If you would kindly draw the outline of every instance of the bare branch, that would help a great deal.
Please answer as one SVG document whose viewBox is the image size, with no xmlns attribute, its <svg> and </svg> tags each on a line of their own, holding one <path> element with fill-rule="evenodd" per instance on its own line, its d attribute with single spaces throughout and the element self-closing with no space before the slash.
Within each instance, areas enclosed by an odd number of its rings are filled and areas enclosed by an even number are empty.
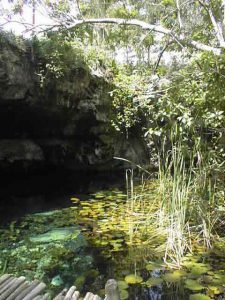
<svg viewBox="0 0 225 300">
<path fill-rule="evenodd" d="M 167 35 L 171 36 L 180 46 L 190 46 L 198 50 L 213 52 L 216 56 L 221 54 L 221 48 L 213 47 L 193 40 L 189 40 L 189 39 L 186 35 L 176 36 L 171 30 L 161 26 L 160 25 L 150 24 L 146 22 L 135 19 L 131 19 L 111 18 L 99 18 L 97 19 L 88 19 L 78 20 L 72 24 L 66 27 L 68 30 L 74 28 L 83 24 L 110 24 L 125 25 L 137 26 L 143 29 L 144 30 L 148 30 L 161 33 Z"/>
<path fill-rule="evenodd" d="M 170 30 L 163 27 L 159 25 L 155 25 L 147 23 L 146 22 L 135 19 L 130 19 L 112 18 L 101 18 L 97 19 L 89 19 L 79 20 L 74 23 L 74 24 L 66 28 L 72 28 L 76 26 L 81 24 L 85 24 L 90 23 L 95 24 L 99 23 L 123 25 L 129 25 L 141 27 L 142 29 L 156 31 L 165 34 L 170 34 L 171 32 Z"/>
<path fill-rule="evenodd" d="M 183 28 L 183 25 L 181 17 L 180 1 L 181 0 L 176 0 L 177 13 L 178 19 L 180 30 Z"/>
<path fill-rule="evenodd" d="M 215 32 L 216 34 L 217 39 L 219 43 L 220 47 L 224 48 L 225 46 L 225 40 L 223 34 L 222 26 L 221 25 L 216 19 L 214 15 L 211 7 L 208 1 L 206 2 L 208 3 L 203 2 L 202 0 L 198 0 L 199 2 L 202 6 L 207 12 L 208 13 L 212 24 Z"/>
<path fill-rule="evenodd" d="M 172 40 L 176 42 L 180 47 L 190 47 L 198 50 L 212 52 L 216 55 L 220 55 L 222 48 L 225 48 L 225 44 L 224 40 L 220 43 L 220 47 L 214 47 L 194 40 L 190 40 L 189 36 L 184 34 L 180 35 L 175 34 L 172 29 L 169 29 L 157 24 L 150 24 L 146 22 L 136 19 L 111 18 L 92 18 L 88 19 L 79 19 L 72 22 L 72 21 L 65 23 L 59 22 L 59 21 L 52 25 L 45 25 L 43 24 L 35 26 L 32 26 L 32 24 L 24 23 L 20 22 L 26 28 L 26 32 L 36 29 L 39 27 L 43 33 L 43 31 L 50 30 L 54 28 L 63 28 L 66 30 L 71 30 L 79 26 L 86 24 L 114 24 L 123 26 L 127 26 L 127 25 L 140 27 L 143 30 L 151 31 L 160 33 L 168 36 L 172 38 Z M 17 22 L 17 21 L 6 20 L 6 23 Z M 0 24 L 2 27 L 5 23 L 4 24 Z"/>
<path fill-rule="evenodd" d="M 168 41 L 160 53 L 154 68 L 153 73 L 154 74 L 155 74 L 159 66 L 159 65 L 164 53 L 169 46 L 170 45 L 175 41 Z"/>
</svg>

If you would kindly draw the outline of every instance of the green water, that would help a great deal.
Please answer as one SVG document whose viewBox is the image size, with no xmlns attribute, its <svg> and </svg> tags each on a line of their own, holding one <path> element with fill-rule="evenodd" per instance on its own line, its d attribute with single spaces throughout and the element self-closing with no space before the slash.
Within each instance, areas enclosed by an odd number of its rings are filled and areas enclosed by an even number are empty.
<svg viewBox="0 0 225 300">
<path fill-rule="evenodd" d="M 76 285 L 83 295 L 87 291 L 95 292 L 104 297 L 104 285 L 108 278 L 115 278 L 119 283 L 122 299 L 176 300 L 181 299 L 224 299 L 225 271 L 225 240 L 221 239 L 211 252 L 205 252 L 198 244 L 192 256 L 188 254 L 184 259 L 181 270 L 172 269 L 163 263 L 163 256 L 162 237 L 159 235 L 149 241 L 149 233 L 141 214 L 144 209 L 142 203 L 138 212 L 130 216 L 128 212 L 130 203 L 127 203 L 127 196 L 118 190 L 113 191 L 102 191 L 90 196 L 88 200 L 82 201 L 75 197 L 71 197 L 71 207 L 63 209 L 28 215 L 1 230 L 0 249 L 1 253 L 0 262 L 0 273 L 10 273 L 19 276 L 23 275 L 30 280 L 36 278 L 45 282 L 50 292 L 54 295 L 65 287 Z"/>
</svg>

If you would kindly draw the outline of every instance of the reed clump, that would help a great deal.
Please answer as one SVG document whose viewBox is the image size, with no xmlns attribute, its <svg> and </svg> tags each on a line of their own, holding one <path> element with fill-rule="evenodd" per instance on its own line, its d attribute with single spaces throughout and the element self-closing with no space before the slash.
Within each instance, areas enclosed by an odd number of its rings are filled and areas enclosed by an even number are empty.
<svg viewBox="0 0 225 300">
<path fill-rule="evenodd" d="M 130 217 L 129 226 L 130 243 L 132 243 L 134 235 L 148 235 L 146 238 L 149 244 L 154 243 L 158 246 L 157 239 L 161 242 L 160 249 L 164 251 L 164 261 L 180 268 L 182 259 L 187 252 L 192 252 L 193 248 L 196 244 L 204 246 L 205 249 L 209 249 L 212 245 L 215 234 L 215 225 L 218 220 L 217 207 L 223 203 L 224 191 L 224 187 L 215 175 L 216 164 L 210 152 L 205 150 L 201 138 L 196 139 L 191 145 L 187 146 L 173 131 L 170 138 L 170 147 L 163 141 L 158 157 L 158 179 L 151 181 L 155 188 L 149 189 L 148 184 L 145 180 L 139 189 L 135 190 L 133 182 L 133 174 L 131 170 L 127 179 L 128 194 L 127 209 L 127 213 Z M 138 206 L 138 213 L 136 210 Z"/>
</svg>

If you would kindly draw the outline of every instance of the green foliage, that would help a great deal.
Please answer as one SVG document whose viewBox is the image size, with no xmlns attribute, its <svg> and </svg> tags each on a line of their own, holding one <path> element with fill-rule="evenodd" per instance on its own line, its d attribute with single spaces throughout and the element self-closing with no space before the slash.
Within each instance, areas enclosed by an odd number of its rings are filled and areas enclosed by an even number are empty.
<svg viewBox="0 0 225 300">
<path fill-rule="evenodd" d="M 156 140 L 157 136 L 162 136 L 168 140 L 170 139 L 170 130 L 176 125 L 178 137 L 185 141 L 188 147 L 192 145 L 194 140 L 201 139 L 201 144 L 203 148 L 210 150 L 215 153 L 216 158 L 221 153 L 221 163 L 224 156 L 223 150 L 223 146 L 220 142 L 222 137 L 222 129 L 225 123 L 224 108 L 225 110 L 225 89 L 223 84 L 225 68 L 223 55 L 219 58 L 205 52 L 201 57 L 197 59 L 190 65 L 180 72 L 173 78 L 171 83 L 166 87 L 164 95 L 158 99 L 152 99 L 149 112 L 150 117 L 149 128 L 146 134 L 150 140 Z M 160 138 L 158 140 L 160 146 Z"/>
<path fill-rule="evenodd" d="M 173 0 L 162 0 L 161 3 L 162 5 L 166 6 L 170 6 L 175 7 L 175 1 Z"/>
<path fill-rule="evenodd" d="M 134 78 L 131 76 L 127 76 L 121 73 L 116 76 L 115 81 L 116 87 L 111 93 L 113 106 L 115 111 L 115 119 L 111 122 L 117 131 L 123 131 L 121 132 L 127 131 L 139 121 L 138 114 L 138 106 L 135 106 L 134 99 L 135 86 L 130 85 L 135 82 L 133 82 Z"/>
<path fill-rule="evenodd" d="M 105 76 L 106 80 L 111 78 L 110 69 L 113 64 L 112 60 L 108 59 L 106 54 L 103 50 L 99 51 L 95 47 L 89 46 L 84 44 L 82 39 L 78 37 L 76 33 L 59 32 L 55 33 L 49 33 L 46 37 L 38 39 L 34 39 L 33 43 L 36 68 L 36 73 L 39 78 L 40 85 L 45 96 L 50 93 L 52 99 L 54 94 L 56 103 L 64 103 L 67 105 L 73 105 L 76 98 L 83 96 L 88 97 L 92 96 L 93 92 L 90 87 L 90 78 L 94 76 L 94 74 L 100 77 Z"/>
<path fill-rule="evenodd" d="M 114 117 L 112 120 L 112 124 L 114 128 L 118 131 L 129 134 L 127 133 L 136 126 L 143 125 L 144 117 L 148 109 L 145 105 L 145 98 L 144 93 L 147 88 L 149 81 L 148 77 L 144 77 L 138 72 L 134 72 L 127 70 L 123 67 L 114 69 L 115 75 L 113 79 L 113 82 L 115 86 L 111 93 L 114 112 Z"/>
<path fill-rule="evenodd" d="M 110 16 L 108 17 L 125 18 L 125 19 L 136 18 L 138 15 L 138 11 L 134 9 L 135 10 L 130 10 L 124 6 L 119 6 L 121 7 L 117 7 L 114 9 L 110 10 L 108 15 Z"/>
<path fill-rule="evenodd" d="M 58 79 L 69 76 L 70 73 L 79 69 L 80 68 L 87 68 L 85 63 L 84 54 L 82 50 L 82 44 L 81 40 L 77 39 L 73 39 L 67 35 L 63 33 L 59 33 L 55 34 L 49 34 L 47 38 L 43 38 L 39 40 L 36 39 L 34 42 L 34 47 L 36 56 L 39 61 L 39 71 L 38 73 L 42 86 L 46 80 Z"/>
</svg>

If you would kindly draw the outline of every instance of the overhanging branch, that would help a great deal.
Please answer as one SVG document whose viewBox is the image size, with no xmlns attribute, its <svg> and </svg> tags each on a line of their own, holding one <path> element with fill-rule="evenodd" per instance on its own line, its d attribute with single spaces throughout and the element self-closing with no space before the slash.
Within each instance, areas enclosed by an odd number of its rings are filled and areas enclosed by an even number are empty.
<svg viewBox="0 0 225 300">
<path fill-rule="evenodd" d="M 160 33 L 171 36 L 175 41 L 182 44 L 182 45 L 189 46 L 198 50 L 212 52 L 216 55 L 220 55 L 221 53 L 221 48 L 214 47 L 201 43 L 197 41 L 191 40 L 186 35 L 176 36 L 173 32 L 173 31 L 162 26 L 153 24 L 150 24 L 146 22 L 135 19 L 110 18 L 93 18 L 91 19 L 86 19 L 78 20 L 68 26 L 65 27 L 68 29 L 72 29 L 84 24 L 111 24 L 136 26 L 139 27 L 144 30 L 148 30 Z"/>
</svg>

